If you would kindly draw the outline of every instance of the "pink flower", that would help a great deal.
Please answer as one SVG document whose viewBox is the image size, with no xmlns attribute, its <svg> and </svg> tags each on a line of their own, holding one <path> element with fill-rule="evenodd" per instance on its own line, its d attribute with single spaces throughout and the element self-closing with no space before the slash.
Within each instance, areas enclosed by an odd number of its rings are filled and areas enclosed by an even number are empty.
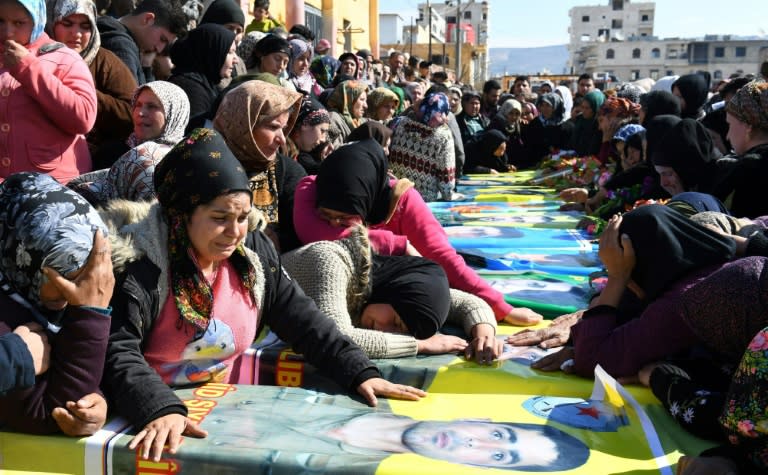
<svg viewBox="0 0 768 475">
<path fill-rule="evenodd" d="M 760 331 L 752 340 L 748 346 L 749 350 L 754 351 L 760 351 L 768 349 L 768 332 L 764 331 Z"/>
<path fill-rule="evenodd" d="M 757 435 L 754 431 L 754 425 L 751 421 L 747 420 L 743 420 L 738 422 L 737 427 L 739 432 L 744 435 L 751 437 L 755 437 Z"/>
</svg>

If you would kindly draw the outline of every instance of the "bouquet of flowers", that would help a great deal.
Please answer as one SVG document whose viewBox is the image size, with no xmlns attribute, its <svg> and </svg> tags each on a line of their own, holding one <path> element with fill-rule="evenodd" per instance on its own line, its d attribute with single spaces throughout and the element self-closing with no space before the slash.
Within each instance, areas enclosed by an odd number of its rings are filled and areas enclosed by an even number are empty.
<svg viewBox="0 0 768 475">
<path fill-rule="evenodd" d="M 549 157 L 544 160 L 536 173 L 536 177 L 531 180 L 530 184 L 547 186 L 560 190 L 573 187 L 584 187 L 601 186 L 610 178 L 612 170 L 604 165 L 594 156 L 577 157 L 573 151 L 554 151 Z"/>
</svg>

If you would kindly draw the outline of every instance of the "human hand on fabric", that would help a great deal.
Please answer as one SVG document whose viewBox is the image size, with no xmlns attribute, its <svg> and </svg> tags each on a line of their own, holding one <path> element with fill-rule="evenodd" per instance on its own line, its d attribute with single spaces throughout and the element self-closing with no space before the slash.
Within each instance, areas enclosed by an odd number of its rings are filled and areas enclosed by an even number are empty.
<svg viewBox="0 0 768 475">
<path fill-rule="evenodd" d="M 52 416 L 63 433 L 69 436 L 88 436 L 95 433 L 104 426 L 107 416 L 107 402 L 99 393 L 92 393 L 83 397 L 76 402 L 72 401 L 68 401 L 64 407 L 58 407 L 53 409 Z"/>
<path fill-rule="evenodd" d="M 360 384 L 357 388 L 357 392 L 364 397 L 369 406 L 376 407 L 378 403 L 377 396 L 414 401 L 426 396 L 426 392 L 420 389 L 410 386 L 392 383 L 382 378 L 371 378 Z"/>
<path fill-rule="evenodd" d="M 474 357 L 479 364 L 490 364 L 500 356 L 503 351 L 503 342 L 496 338 L 494 326 L 486 323 L 481 323 L 474 326 L 472 330 L 473 339 L 465 349 L 465 356 L 468 360 Z"/>
<path fill-rule="evenodd" d="M 97 231 L 94 237 L 94 244 L 88 260 L 79 275 L 73 280 L 69 280 L 50 267 L 45 267 L 43 271 L 45 275 L 57 288 L 69 304 L 75 306 L 90 306 L 104 308 L 108 307 L 112 296 L 115 281 L 113 271 L 109 241 L 101 232 Z"/>
<path fill-rule="evenodd" d="M 526 346 L 537 345 L 543 349 L 547 349 L 565 345 L 570 336 L 570 328 L 579 321 L 584 311 L 582 310 L 576 312 L 560 316 L 551 322 L 550 326 L 542 329 L 526 329 L 507 337 L 506 342 L 514 346 Z"/>
<path fill-rule="evenodd" d="M 20 63 L 24 57 L 30 54 L 28 49 L 16 41 L 10 39 L 5 41 L 4 46 L 3 62 L 6 68 L 14 67 Z"/>
<path fill-rule="evenodd" d="M 558 352 L 548 355 L 531 364 L 531 368 L 548 372 L 560 370 L 566 373 L 573 373 L 573 360 L 575 353 L 573 347 L 565 347 Z"/>
<path fill-rule="evenodd" d="M 421 257 L 421 255 L 417 249 L 409 242 L 407 242 L 405 253 L 404 255 L 411 256 L 417 256 Z"/>
<path fill-rule="evenodd" d="M 199 438 L 203 438 L 208 435 L 207 431 L 200 428 L 197 423 L 182 414 L 170 414 L 155 419 L 146 425 L 132 440 L 127 447 L 131 450 L 139 448 L 142 458 L 146 460 L 151 458 L 154 462 L 159 462 L 164 446 L 168 443 L 170 454 L 175 454 L 180 444 L 182 436 L 189 436 Z"/>
<path fill-rule="evenodd" d="M 606 269 L 609 279 L 613 279 L 625 284 L 629 282 L 631 275 L 636 263 L 636 259 L 633 247 L 629 236 L 625 234 L 619 235 L 619 230 L 622 219 L 621 215 L 615 215 L 608 222 L 600 238 L 598 254 Z"/>
<path fill-rule="evenodd" d="M 45 373 L 49 367 L 50 363 L 50 354 L 51 348 L 48 340 L 47 335 L 42 326 L 36 323 L 29 323 L 16 327 L 13 332 L 19 336 L 26 345 L 29 352 L 32 358 L 35 370 L 35 374 L 38 375 Z"/>
<path fill-rule="evenodd" d="M 504 317 L 503 322 L 517 326 L 531 326 L 540 323 L 543 319 L 542 315 L 530 309 L 522 307 L 516 307 Z"/>
<path fill-rule="evenodd" d="M 468 344 L 465 339 L 454 336 L 437 333 L 427 339 L 417 340 L 419 354 L 438 354 L 453 353 L 466 350 Z"/>
</svg>

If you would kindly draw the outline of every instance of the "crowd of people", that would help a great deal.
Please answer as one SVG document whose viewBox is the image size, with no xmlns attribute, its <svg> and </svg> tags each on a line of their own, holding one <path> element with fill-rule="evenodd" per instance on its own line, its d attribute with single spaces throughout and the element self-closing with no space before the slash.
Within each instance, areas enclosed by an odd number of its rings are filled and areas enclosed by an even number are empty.
<svg viewBox="0 0 768 475">
<path fill-rule="evenodd" d="M 608 275 L 607 284 L 588 309 L 556 319 L 549 327 L 524 331 L 507 339 L 513 345 L 565 346 L 536 364 L 540 370 L 561 369 L 589 377 L 597 363 L 613 375 L 648 384 L 673 417 L 694 434 L 721 441 L 722 447 L 705 455 L 742 472 L 768 467 L 766 396 L 768 309 L 765 305 L 768 207 L 759 190 L 768 178 L 768 84 L 757 77 L 735 77 L 712 86 L 706 73 L 627 83 L 599 91 L 588 73 L 575 84 L 531 83 L 527 76 L 517 77 L 508 92 L 494 79 L 479 88 L 454 83 L 426 62 L 396 50 L 379 60 L 367 49 L 330 57 L 331 43 L 300 24 L 287 30 L 269 14 L 269 1 L 256 0 L 251 24 L 235 1 L 143 0 L 134 7 L 81 0 L 0 0 L 0 102 L 0 300 L 5 311 L 0 319 L 0 423 L 30 433 L 91 434 L 103 425 L 108 411 L 127 417 L 139 431 L 130 446 L 157 461 L 165 444 L 175 453 L 182 435 L 206 437 L 171 389 L 180 385 L 232 381 L 234 363 L 266 325 L 316 367 L 375 406 L 377 396 L 419 399 L 424 391 L 385 381 L 369 359 L 460 352 L 480 363 L 492 363 L 503 351 L 496 324 L 531 326 L 543 318 L 528 308 L 514 308 L 458 256 L 426 202 L 463 200 L 456 178 L 469 173 L 501 173 L 534 168 L 565 150 L 579 157 L 591 156 L 613 174 L 606 180 L 560 191 L 567 206 L 607 220 L 598 251 Z M 465 338 L 439 332 L 446 322 L 464 329 Z M 658 203 L 632 209 L 642 199 Z"/>
</svg>

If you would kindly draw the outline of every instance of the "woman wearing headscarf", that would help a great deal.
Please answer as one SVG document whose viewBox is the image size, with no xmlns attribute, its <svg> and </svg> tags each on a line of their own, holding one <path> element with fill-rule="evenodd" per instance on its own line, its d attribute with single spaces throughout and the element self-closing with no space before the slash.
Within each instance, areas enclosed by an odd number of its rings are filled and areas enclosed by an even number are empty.
<svg viewBox="0 0 768 475">
<path fill-rule="evenodd" d="M 641 96 L 640 101 L 641 110 L 638 115 L 639 123 L 644 126 L 653 118 L 660 115 L 669 115 L 680 116 L 681 112 L 679 101 L 671 92 L 661 90 L 650 92 Z"/>
<path fill-rule="evenodd" d="M 390 171 L 397 177 L 410 179 L 425 201 L 445 200 L 451 202 L 456 178 L 456 168 L 453 135 L 447 125 L 450 109 L 447 96 L 442 93 L 432 93 L 421 101 L 415 120 L 404 115 L 399 117 L 393 129 L 392 143 L 390 147 L 389 164 Z"/>
<path fill-rule="evenodd" d="M 373 121 L 377 121 L 386 125 L 394 118 L 400 105 L 400 100 L 397 94 L 389 88 L 380 87 L 374 89 L 367 94 L 367 117 Z"/>
<path fill-rule="evenodd" d="M 365 351 L 370 358 L 398 358 L 423 354 L 451 353 L 465 350 L 468 358 L 476 355 L 478 362 L 489 363 L 499 356 L 501 343 L 495 339 L 496 322 L 490 307 L 479 298 L 457 290 L 450 290 L 445 273 L 436 263 L 417 256 L 382 256 L 372 252 L 364 228 L 359 228 L 347 239 L 312 243 L 282 256 L 282 262 L 289 274 L 316 303 L 322 312 L 333 319 L 340 331 L 348 336 Z M 462 327 L 473 340 L 469 346 L 463 338 L 440 334 L 439 330 L 447 320 Z"/>
<path fill-rule="evenodd" d="M 751 82 L 741 88 L 726 106 L 726 119 L 729 125 L 728 138 L 732 145 L 735 155 L 718 161 L 718 182 L 714 193 L 729 204 L 729 209 L 734 216 L 752 218 L 768 215 L 768 206 L 762 194 L 768 175 L 768 82 Z"/>
<path fill-rule="evenodd" d="M 342 76 L 356 80 L 360 79 L 360 70 L 357 56 L 351 52 L 346 52 L 339 56 L 338 61 L 338 67 L 335 73 L 335 78 L 342 77 Z"/>
<path fill-rule="evenodd" d="M 324 89 L 331 88 L 336 69 L 338 68 L 338 62 L 335 58 L 325 55 L 318 56 L 313 59 L 310 65 L 310 71 L 319 85 Z"/>
<path fill-rule="evenodd" d="M 640 106 L 627 99 L 612 96 L 608 96 L 600 108 L 598 114 L 598 127 L 602 134 L 601 146 L 597 155 L 598 160 L 603 164 L 620 160 L 621 151 L 615 149 L 613 139 L 620 128 L 635 120 L 640 110 Z"/>
<path fill-rule="evenodd" d="M 367 86 L 363 83 L 358 81 L 351 80 L 342 82 L 336 86 L 328 99 L 328 107 L 331 117 L 331 125 L 329 131 L 329 140 L 335 149 L 342 145 L 351 131 L 356 128 L 367 120 L 364 116 L 367 109 Z"/>
<path fill-rule="evenodd" d="M 672 94 L 679 99 L 681 108 L 681 117 L 697 120 L 701 120 L 705 114 L 703 107 L 707 100 L 709 88 L 707 79 L 701 74 L 695 73 L 693 74 L 683 75 L 674 82 L 671 89 Z"/>
<path fill-rule="evenodd" d="M 214 0 L 208 7 L 199 22 L 199 25 L 210 23 L 220 25 L 231 31 L 235 34 L 235 44 L 239 47 L 243 38 L 245 23 L 245 16 L 239 4 L 233 0 Z M 219 89 L 225 89 L 230 83 L 232 78 L 244 75 L 247 73 L 245 62 L 239 55 L 240 51 L 238 47 L 237 51 L 238 57 L 236 62 L 233 67 L 232 73 L 230 78 L 223 78 L 218 85 Z"/>
<path fill-rule="evenodd" d="M 173 75 L 167 80 L 180 87 L 188 96 L 190 107 L 190 117 L 187 130 L 202 126 L 216 113 L 212 109 L 218 98 L 220 91 L 217 86 L 223 78 L 231 77 L 232 66 L 237 60 L 235 40 L 235 34 L 221 25 L 210 23 L 195 28 L 184 38 L 175 42 L 171 50 L 171 58 L 174 64 Z"/>
<path fill-rule="evenodd" d="M 564 103 L 560 95 L 555 93 L 548 93 L 539 96 L 536 102 L 536 107 L 539 113 L 537 118 L 529 122 L 523 134 L 524 143 L 528 149 L 529 163 L 534 165 L 539 163 L 541 159 L 556 150 L 566 148 L 571 139 L 573 125 L 564 114 Z"/>
<path fill-rule="evenodd" d="M 357 128 L 348 136 L 347 141 L 349 143 L 368 139 L 372 139 L 379 143 L 388 157 L 389 154 L 389 147 L 391 143 L 391 139 L 393 134 L 392 130 L 380 123 L 373 121 L 368 121 Z"/>
<path fill-rule="evenodd" d="M 581 114 L 573 120 L 573 129 L 568 148 L 574 150 L 578 156 L 582 156 L 597 155 L 600 150 L 603 135 L 599 128 L 597 117 L 600 110 L 605 100 L 605 94 L 601 91 L 596 89 L 586 94 L 581 104 Z"/>
<path fill-rule="evenodd" d="M 507 142 L 507 137 L 499 130 L 492 129 L 481 133 L 478 137 L 468 144 L 466 152 L 466 162 L 464 166 L 464 174 L 471 174 L 485 173 L 496 174 L 515 170 L 514 166 L 509 165 L 506 152 Z"/>
<path fill-rule="evenodd" d="M 294 39 L 289 41 L 291 52 L 290 59 L 288 65 L 289 80 L 294 86 L 297 91 L 314 97 L 318 97 L 322 93 L 322 89 L 310 72 L 309 67 L 312 54 L 311 46 L 305 41 L 300 39 Z"/>
<path fill-rule="evenodd" d="M 51 38 L 62 43 L 79 53 L 88 66 L 95 85 L 97 98 L 97 111 L 96 122 L 86 137 L 93 161 L 93 169 L 100 169 L 109 167 L 118 154 L 113 155 L 131 132 L 131 99 L 137 86 L 135 79 L 125 63 L 107 49 L 100 47 L 100 35 L 96 25 L 96 8 L 91 0 L 57 0 L 51 3 L 47 28 Z"/>
<path fill-rule="evenodd" d="M 45 332 L 51 337 L 51 365 L 40 378 L 35 379 L 36 370 L 26 374 L 22 383 L 15 391 L 0 395 L 0 423 L 14 430 L 39 434 L 62 431 L 69 435 L 90 435 L 99 430 L 106 420 L 106 403 L 99 393 L 99 388 L 110 325 L 110 303 L 114 282 L 106 227 L 97 213 L 83 198 L 45 174 L 22 172 L 11 176 L 0 185 L 0 303 L 3 310 L 0 320 L 0 335 L 22 334 L 23 330 Z"/>
<path fill-rule="evenodd" d="M 97 98 L 92 76 L 85 61 L 74 51 L 52 41 L 44 31 L 46 20 L 46 8 L 43 0 L 9 0 L 3 3 L 7 15 L 24 24 L 23 28 L 8 28 L 0 48 L 3 60 L 0 69 L 0 88 L 3 92 L 3 106 L 0 110 L 0 158 L 0 181 L 17 172 L 36 171 L 49 174 L 63 183 L 92 169 L 91 157 L 85 137 L 95 123 L 97 112 Z"/>
<path fill-rule="evenodd" d="M 534 164 L 529 161 L 528 151 L 523 139 L 523 130 L 524 126 L 521 120 L 522 114 L 522 104 L 515 99 L 508 99 L 501 104 L 499 112 L 491 121 L 489 128 L 497 130 L 505 134 L 507 138 L 506 145 L 506 154 L 508 158 L 508 164 L 517 169 L 526 168 Z"/>
<path fill-rule="evenodd" d="M 302 102 L 296 122 L 289 135 L 289 139 L 297 151 L 296 160 L 304 169 L 307 175 L 315 175 L 319 169 L 320 163 L 333 150 L 327 139 L 327 135 L 330 124 L 330 116 L 325 108 L 315 100 L 310 97 L 305 97 Z"/>
<path fill-rule="evenodd" d="M 573 96 L 571 90 L 566 86 L 557 86 L 553 92 L 559 94 L 563 100 L 564 114 L 564 118 L 570 118 L 572 113 L 573 105 Z"/>
<path fill-rule="evenodd" d="M 242 164 L 248 176 L 253 198 L 253 206 L 265 214 L 269 225 L 267 231 L 274 240 L 276 247 L 284 253 L 301 245 L 295 234 L 292 219 L 294 193 L 297 183 L 305 174 L 303 168 L 296 162 L 278 151 L 286 142 L 286 136 L 293 127 L 300 111 L 301 94 L 267 82 L 252 80 L 244 82 L 230 91 L 224 98 L 213 121 L 215 129 L 221 134 L 230 149 Z"/>
<path fill-rule="evenodd" d="M 333 324 L 282 270 L 277 254 L 268 237 L 255 230 L 252 250 L 243 245 L 250 224 L 263 224 L 252 206 L 252 195 L 247 174 L 219 134 L 209 129 L 196 129 L 173 149 L 159 165 L 154 179 L 159 202 L 142 204 L 116 202 L 104 212 L 111 227 L 127 238 L 123 252 L 135 256 L 120 271 L 112 306 L 114 320 L 110 334 L 103 384 L 117 411 L 140 430 L 128 447 L 139 448 L 141 458 L 158 461 L 166 441 L 172 454 L 176 452 L 182 435 L 203 437 L 207 434 L 188 416 L 185 404 L 173 393 L 172 386 L 231 381 L 233 362 L 249 347 L 264 324 L 344 388 L 355 389 L 373 406 L 376 394 L 417 400 L 424 393 L 412 387 L 393 385 L 380 378 L 377 369 L 349 339 L 340 333 Z"/>
<path fill-rule="evenodd" d="M 294 213 L 297 234 L 303 243 L 325 240 L 335 240 L 348 236 L 353 225 L 363 223 L 368 226 L 370 240 L 374 251 L 383 255 L 421 255 L 438 263 L 446 273 L 451 287 L 478 296 L 490 305 L 498 322 L 503 320 L 516 325 L 531 325 L 540 322 L 541 316 L 525 308 L 514 308 L 505 302 L 502 294 L 494 290 L 467 265 L 451 246 L 443 229 L 411 182 L 405 179 L 393 179 L 387 172 L 387 160 L 381 147 L 372 139 L 347 145 L 335 151 L 323 162 L 317 176 L 308 176 L 301 180 L 296 190 Z"/>
<path fill-rule="evenodd" d="M 152 81 L 136 89 L 132 102 L 134 131 L 127 141 L 131 149 L 118 159 L 110 168 L 83 175 L 71 181 L 68 186 L 82 195 L 94 206 L 103 205 L 114 199 L 124 199 L 133 201 L 152 200 L 155 196 L 153 181 L 155 167 L 175 144 L 182 139 L 189 120 L 190 108 L 186 93 L 176 85 L 163 81 Z"/>
</svg>

